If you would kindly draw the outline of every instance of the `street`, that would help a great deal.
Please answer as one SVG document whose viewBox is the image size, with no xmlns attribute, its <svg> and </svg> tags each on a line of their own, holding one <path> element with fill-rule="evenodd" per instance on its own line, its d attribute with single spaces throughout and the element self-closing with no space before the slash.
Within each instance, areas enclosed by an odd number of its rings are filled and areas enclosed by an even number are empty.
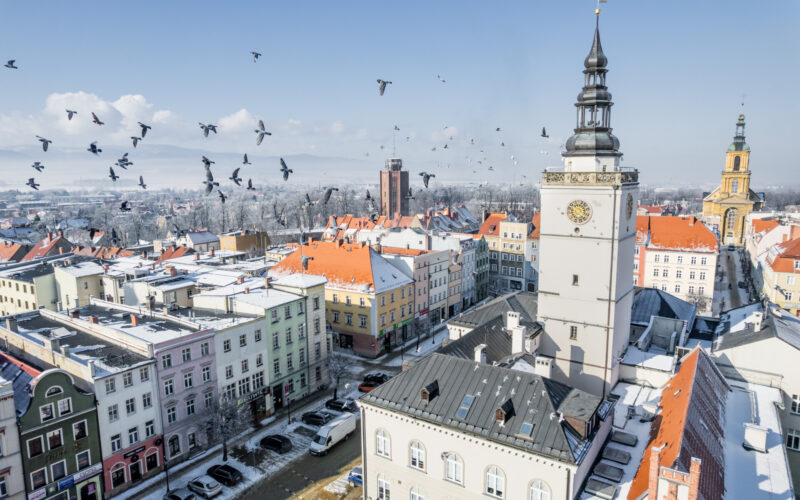
<svg viewBox="0 0 800 500">
<path fill-rule="evenodd" d="M 335 446 L 328 455 L 317 457 L 307 453 L 303 456 L 288 464 L 283 468 L 265 477 L 237 498 L 245 500 L 261 500 L 268 497 L 272 499 L 284 499 L 318 481 L 336 475 L 342 466 L 360 456 L 361 451 L 360 422 L 359 422 L 353 437 Z M 265 492 L 270 492 L 266 497 Z"/>
</svg>

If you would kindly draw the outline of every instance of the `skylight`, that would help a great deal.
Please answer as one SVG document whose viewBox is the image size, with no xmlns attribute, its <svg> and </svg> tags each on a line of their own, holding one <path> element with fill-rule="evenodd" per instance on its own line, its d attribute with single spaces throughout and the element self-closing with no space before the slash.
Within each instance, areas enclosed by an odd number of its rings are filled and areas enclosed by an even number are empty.
<svg viewBox="0 0 800 500">
<path fill-rule="evenodd" d="M 474 400 L 476 396 L 469 395 L 465 395 L 459 408 L 456 414 L 456 418 L 465 419 Z"/>
<path fill-rule="evenodd" d="M 522 436 L 527 437 L 531 437 L 534 428 L 534 424 L 532 422 L 526 421 L 521 426 L 519 434 Z"/>
</svg>

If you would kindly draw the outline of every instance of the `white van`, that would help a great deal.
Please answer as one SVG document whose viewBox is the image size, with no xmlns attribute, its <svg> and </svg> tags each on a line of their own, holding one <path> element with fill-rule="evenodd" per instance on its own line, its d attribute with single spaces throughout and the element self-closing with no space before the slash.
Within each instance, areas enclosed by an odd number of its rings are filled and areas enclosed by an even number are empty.
<svg viewBox="0 0 800 500">
<path fill-rule="evenodd" d="M 348 439 L 355 432 L 356 426 L 356 419 L 354 414 L 346 413 L 339 416 L 321 428 L 313 440 L 310 447 L 310 453 L 313 455 L 325 455 L 335 445 L 340 441 Z"/>
</svg>

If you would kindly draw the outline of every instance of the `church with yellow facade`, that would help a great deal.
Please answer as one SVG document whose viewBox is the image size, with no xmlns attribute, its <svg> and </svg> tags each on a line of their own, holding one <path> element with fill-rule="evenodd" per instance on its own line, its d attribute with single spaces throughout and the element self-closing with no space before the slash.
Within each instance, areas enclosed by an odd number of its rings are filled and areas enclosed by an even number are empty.
<svg viewBox="0 0 800 500">
<path fill-rule="evenodd" d="M 750 177 L 749 162 L 750 148 L 746 142 L 744 134 L 745 124 L 744 114 L 740 114 L 736 126 L 736 134 L 733 142 L 728 149 L 720 186 L 703 198 L 703 218 L 707 224 L 718 227 L 719 235 L 721 244 L 740 246 L 744 245 L 745 227 L 747 216 L 752 211 L 761 209 L 764 204 L 764 196 L 750 189 Z"/>
</svg>

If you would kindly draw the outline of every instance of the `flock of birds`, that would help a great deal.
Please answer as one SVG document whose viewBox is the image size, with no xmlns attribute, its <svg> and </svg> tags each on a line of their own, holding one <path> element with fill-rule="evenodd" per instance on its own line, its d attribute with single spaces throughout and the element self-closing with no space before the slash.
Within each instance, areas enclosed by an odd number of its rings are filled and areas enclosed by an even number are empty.
<svg viewBox="0 0 800 500">
<path fill-rule="evenodd" d="M 205 171 L 205 179 L 202 181 L 205 187 L 205 196 L 209 195 L 216 189 L 219 200 L 224 204 L 228 196 L 220 188 L 219 182 L 215 180 L 211 168 L 215 162 L 202 155 L 202 161 Z M 108 177 L 115 183 L 120 177 L 115 170 L 115 166 L 123 170 L 133 165 L 126 152 L 110 167 Z M 334 191 L 338 191 L 337 187 L 326 187 L 320 199 L 313 202 L 307 192 L 302 208 L 307 208 L 317 204 L 327 205 Z M 255 191 L 252 178 L 248 178 L 246 184 L 243 185 L 244 180 L 239 174 L 242 167 L 237 167 L 228 179 L 238 187 L 243 187 L 247 191 Z M 152 127 L 142 122 L 137 122 L 139 127 L 138 134 L 130 136 L 133 148 L 137 148 L 139 143 L 143 141 Z M 259 120 L 254 130 L 257 146 L 261 145 L 265 138 L 273 134 L 267 129 L 263 120 Z M 210 133 L 218 134 L 218 124 L 198 122 L 204 137 L 208 138 Z M 377 218 L 378 209 L 375 198 L 367 191 L 365 199 L 369 203 L 372 220 Z M 293 171 L 287 164 L 284 159 L 280 158 L 280 171 L 284 181 L 288 181 Z M 384 96 L 388 86 L 392 84 L 390 80 L 377 79 L 379 96 Z M 47 152 L 54 141 L 36 134 L 36 138 L 41 144 L 43 152 Z M 424 188 L 428 189 L 430 180 L 437 176 L 433 173 L 422 171 L 418 175 L 422 177 Z M 98 141 L 92 141 L 86 150 L 94 155 L 99 155 L 103 150 L 98 145 Z M 285 210 L 279 214 L 274 204 L 274 215 L 280 224 L 287 226 Z M 91 122 L 98 126 L 106 125 L 93 110 L 91 114 Z M 40 161 L 36 161 L 30 166 L 38 173 L 42 173 L 46 166 Z M 72 109 L 64 109 L 70 122 L 79 115 L 79 111 Z M 39 190 L 40 184 L 36 182 L 35 177 L 30 177 L 26 185 L 35 190 Z M 131 211 L 131 202 L 123 201 L 120 206 L 120 211 Z M 6 68 L 17 69 L 16 60 L 11 59 L 5 64 Z M 262 54 L 252 50 L 253 62 L 257 63 Z M 243 156 L 242 166 L 252 165 L 246 153 Z M 147 190 L 147 185 L 140 174 L 138 186 Z M 550 138 L 544 126 L 540 136 L 545 139 Z M 414 199 L 413 190 L 409 188 L 405 198 Z M 447 82 L 440 74 L 436 78 L 442 83 Z M 512 155 L 511 160 L 517 165 L 516 157 Z M 478 165 L 487 159 L 484 155 L 483 160 L 477 160 Z M 475 141 L 473 137 L 468 144 L 474 145 Z M 441 149 L 449 149 L 446 142 Z M 400 131 L 399 127 L 395 124 L 394 131 Z M 501 132 L 501 127 L 496 127 L 495 132 Z M 505 142 L 501 141 L 500 146 L 505 148 Z M 489 165 L 488 170 L 493 171 L 494 167 Z M 431 151 L 436 151 L 438 147 L 434 146 Z M 467 156 L 468 164 L 472 160 Z M 451 134 L 450 141 L 455 138 Z M 406 137 L 407 142 L 412 138 Z M 444 130 L 449 128 L 446 124 Z"/>
</svg>

